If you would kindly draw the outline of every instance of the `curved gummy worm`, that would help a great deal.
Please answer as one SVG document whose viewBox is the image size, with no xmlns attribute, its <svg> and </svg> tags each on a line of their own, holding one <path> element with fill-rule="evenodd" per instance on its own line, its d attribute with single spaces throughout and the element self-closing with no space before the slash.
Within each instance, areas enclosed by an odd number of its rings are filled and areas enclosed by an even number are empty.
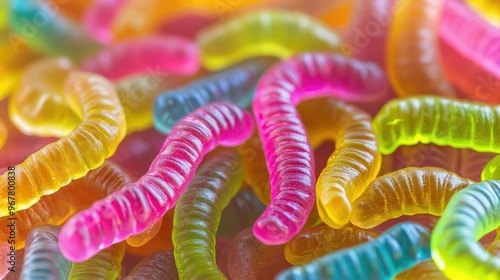
<svg viewBox="0 0 500 280">
<path fill-rule="evenodd" d="M 419 142 L 450 146 L 456 148 L 469 148 L 479 152 L 485 152 L 500 153 L 500 135 L 491 127 L 497 127 L 500 120 L 500 107 L 490 106 L 484 104 L 429 96 L 424 96 L 392 100 L 385 105 L 374 118 L 373 125 L 382 154 L 390 154 L 401 145 L 413 145 Z"/>
<path fill-rule="evenodd" d="M 321 23 L 303 13 L 287 11 L 261 11 L 230 19 L 201 31 L 196 39 L 200 49 L 203 66 L 212 70 L 224 68 L 237 62 L 256 56 L 274 56 L 280 58 L 285 58 L 297 53 L 308 51 L 323 51 L 340 52 L 342 48 L 340 37 Z M 289 36 L 291 32 L 294 36 Z"/>
<path fill-rule="evenodd" d="M 250 187 L 247 187 L 242 189 L 235 195 L 224 209 L 221 216 L 221 219 L 217 233 L 217 237 L 233 237 L 243 230 L 251 226 L 264 210 L 265 206 L 260 202 Z"/>
<path fill-rule="evenodd" d="M 27 43 L 38 51 L 51 55 L 64 55 L 76 60 L 79 60 L 98 50 L 99 44 L 91 38 L 77 25 L 59 14 L 56 7 L 45 2 L 36 0 L 12 0 L 10 23 L 11 28 L 19 37 L 16 39 Z"/>
<path fill-rule="evenodd" d="M 323 95 L 335 96 L 345 100 L 363 102 L 375 99 L 385 94 L 388 85 L 384 75 L 380 68 L 372 63 L 366 63 L 337 54 L 317 53 L 304 53 L 276 65 L 263 76 L 259 82 L 253 104 L 253 109 L 262 143 L 265 149 L 266 159 L 270 177 L 272 200 L 254 226 L 254 232 L 257 238 L 268 245 L 283 244 L 300 231 L 307 219 L 309 213 L 314 205 L 315 198 L 313 185 L 315 181 L 313 153 L 304 127 L 294 106 L 302 100 Z"/>
<path fill-rule="evenodd" d="M 482 18 L 486 19 L 487 21 L 498 28 L 500 28 L 500 5 L 494 0 L 466 0 L 467 4 L 470 6 L 480 14 Z"/>
<path fill-rule="evenodd" d="M 461 1 L 457 0 L 447 0 L 440 22 L 439 34 L 441 41 L 441 50 L 443 65 L 447 75 L 453 83 L 471 99 L 491 103 L 500 103 L 500 87 L 497 86 L 500 82 L 500 70 L 499 66 L 500 62 L 500 30 L 491 25 L 475 13 Z M 473 2 L 484 2 L 480 0 Z"/>
<path fill-rule="evenodd" d="M 454 96 L 455 92 L 449 83 L 440 64 L 439 50 L 438 45 L 438 27 L 445 0 L 424 0 L 420 1 L 408 0 L 399 0 L 398 7 L 398 11 L 394 16 L 392 23 L 388 42 L 387 57 L 387 67 L 391 83 L 399 96 L 406 96 L 428 94 L 435 94 L 443 96 Z"/>
<path fill-rule="evenodd" d="M 21 78 L 19 88 L 9 97 L 9 116 L 13 124 L 21 131 L 26 134 L 44 137 L 63 137 L 67 135 L 82 122 L 81 120 L 68 104 L 64 91 L 65 81 L 76 68 L 67 57 L 43 59 L 35 62 L 26 68 Z"/>
<path fill-rule="evenodd" d="M 414 223 L 401 223 L 386 231 L 371 243 L 359 245 L 355 247 L 336 252 L 318 259 L 313 262 L 306 265 L 295 267 L 287 270 L 276 277 L 277 280 L 292 279 L 343 279 L 347 280 L 352 279 L 391 279 L 398 273 L 412 267 L 419 262 L 430 258 L 430 242 L 431 234 L 426 228 Z"/>
<path fill-rule="evenodd" d="M 136 182 L 128 184 L 105 199 L 97 201 L 88 209 L 75 215 L 67 221 L 62 230 L 59 241 L 63 255 L 73 261 L 83 261 L 94 255 L 101 249 L 123 240 L 132 235 L 142 232 L 159 220 L 169 209 L 173 207 L 192 178 L 204 155 L 218 146 L 236 146 L 248 139 L 253 130 L 253 122 L 250 114 L 242 110 L 232 103 L 220 102 L 205 106 L 193 112 L 178 123 L 166 139 L 161 151 L 152 163 L 149 171 Z"/>
<path fill-rule="evenodd" d="M 6 141 L 8 133 L 7 126 L 6 128 L 5 124 L 1 118 L 0 119 L 0 149 L 3 148 L 4 145 Z"/>
<path fill-rule="evenodd" d="M 431 243 L 431 248 L 433 260 L 449 279 L 497 279 L 500 274 L 500 257 L 493 256 L 485 250 L 478 240 L 484 235 L 497 228 L 500 224 L 500 185 L 500 181 L 484 181 L 472 185 L 462 190 L 453 196 L 433 231 Z"/>
<path fill-rule="evenodd" d="M 332 139 L 335 143 L 335 150 L 330 156 L 325 167 L 319 176 L 316 185 L 316 203 L 321 219 L 331 227 L 339 228 L 348 223 L 352 211 L 351 204 L 365 189 L 368 185 L 379 173 L 382 157 L 378 149 L 377 140 L 373 131 L 370 115 L 355 106 L 330 98 L 321 98 L 302 102 L 298 107 L 302 121 L 306 128 L 312 145 Z"/>
<path fill-rule="evenodd" d="M 322 225 L 305 229 L 288 242 L 285 247 L 285 256 L 288 262 L 294 265 L 300 265 L 308 263 L 316 259 L 332 252 L 357 245 L 374 241 L 380 234 L 378 233 L 355 227 L 356 226 L 349 225 L 340 229 L 334 229 L 326 225 Z"/>
<path fill-rule="evenodd" d="M 163 73 L 186 75 L 190 75 L 196 73 L 199 68 L 199 57 L 196 45 L 190 40 L 185 38 L 169 36 L 147 36 L 114 44 L 90 57 L 85 59 L 81 67 L 83 70 L 100 74 L 112 80 L 119 79 L 131 74 L 152 73 L 158 74 Z"/>
<path fill-rule="evenodd" d="M 61 253 L 57 242 L 60 229 L 60 227 L 46 225 L 45 225 L 34 228 L 27 237 L 23 265 L 20 276 L 20 279 L 26 280 L 35 279 L 57 279 L 66 280 L 69 274 L 72 265 L 70 261 L 66 260 Z"/>
<path fill-rule="evenodd" d="M 22 249 L 25 245 L 25 240 L 30 230 L 35 227 L 47 224 L 54 225 L 60 225 L 73 214 L 86 208 L 96 199 L 103 198 L 117 190 L 125 184 L 132 181 L 127 174 L 115 165 L 107 161 L 102 166 L 95 170 L 89 172 L 87 175 L 80 179 L 72 181 L 69 185 L 55 193 L 41 198 L 38 202 L 29 208 L 15 213 L 17 219 L 16 226 L 16 249 Z M 7 227 L 0 227 L 0 233 L 9 236 L 10 229 Z M 8 224 L 10 216 L 0 218 L 0 222 Z"/>
<path fill-rule="evenodd" d="M 114 19 L 126 1 L 122 0 L 100 0 L 93 3 L 86 9 L 83 15 L 82 23 L 85 29 L 94 39 L 103 44 L 108 44 L 111 42 L 112 38 L 111 26 Z"/>
<path fill-rule="evenodd" d="M 270 65 L 273 60 L 257 60 L 247 62 L 194 82 L 184 87 L 169 90 L 157 97 L 153 108 L 154 123 L 157 130 L 164 134 L 168 134 L 177 122 L 191 112 L 202 106 L 213 102 L 222 101 L 231 101 L 243 108 L 248 107 L 251 103 L 257 82 L 260 77 L 263 73 Z"/>
<path fill-rule="evenodd" d="M 10 1 L 2 1 L 0 4 L 0 29 L 4 29 L 8 24 L 9 16 L 10 5 Z"/>
<path fill-rule="evenodd" d="M 500 156 L 496 156 L 484 166 L 484 168 L 481 174 L 481 179 L 482 181 L 489 180 L 500 180 Z"/>
<path fill-rule="evenodd" d="M 122 242 L 99 252 L 97 255 L 82 263 L 74 263 L 71 268 L 68 278 L 68 280 L 77 280 L 100 279 L 117 279 L 121 275 L 122 261 L 125 254 L 125 250 L 126 246 L 124 242 Z"/>
<path fill-rule="evenodd" d="M 427 260 L 420 263 L 410 269 L 403 272 L 394 277 L 394 280 L 412 280 L 416 279 L 437 280 L 446 280 L 448 279 L 439 269 L 434 263 L 433 259 Z"/>
<path fill-rule="evenodd" d="M 175 257 L 180 279 L 225 279 L 224 275 L 217 266 L 215 252 L 216 235 L 220 220 L 222 211 L 239 189 L 243 180 L 243 165 L 241 160 L 235 152 L 227 151 L 215 156 L 202 165 L 179 200 L 175 209 L 174 224 L 172 235 Z"/>
<path fill-rule="evenodd" d="M 365 192 L 353 203 L 353 214 L 351 218 L 351 223 L 362 228 L 372 228 L 388 220 L 406 215 L 410 216 L 417 214 L 430 214 L 436 216 L 440 216 L 443 212 L 448 202 L 453 195 L 460 190 L 474 183 L 473 181 L 461 177 L 454 173 L 439 168 L 429 167 L 420 168 L 408 167 L 385 175 L 377 178 L 367 187 Z"/>
<path fill-rule="evenodd" d="M 125 280 L 137 280 L 141 279 L 158 280 L 163 280 L 167 279 L 172 280 L 178 280 L 179 278 L 175 262 L 174 255 L 172 251 L 161 251 L 150 255 L 142 259 L 124 279 Z"/>
<path fill-rule="evenodd" d="M 88 172 L 102 165 L 105 159 L 113 155 L 118 145 L 124 137 L 126 132 L 124 116 L 121 105 L 112 85 L 102 77 L 87 73 L 76 72 L 68 78 L 65 97 L 70 107 L 83 119 L 80 125 L 68 135 L 32 154 L 22 163 L 15 166 L 15 183 L 23 188 L 16 188 L 16 211 L 24 210 L 36 203 L 42 196 L 54 193 L 72 180 L 85 176 Z M 8 173 L 6 172 L 0 178 L 0 191 L 7 192 Z M 5 216 L 9 214 L 6 200 L 1 200 L 0 205 L 5 207 L 0 210 L 0 216 Z"/>
<path fill-rule="evenodd" d="M 254 236 L 252 228 L 248 228 L 237 235 L 231 242 L 229 246 L 228 259 L 228 268 L 231 278 L 237 280 L 249 280 L 258 279 L 258 271 L 262 268 L 269 262 L 274 259 L 275 256 L 283 251 L 283 245 L 277 246 L 269 246 L 262 243 Z"/>
</svg>

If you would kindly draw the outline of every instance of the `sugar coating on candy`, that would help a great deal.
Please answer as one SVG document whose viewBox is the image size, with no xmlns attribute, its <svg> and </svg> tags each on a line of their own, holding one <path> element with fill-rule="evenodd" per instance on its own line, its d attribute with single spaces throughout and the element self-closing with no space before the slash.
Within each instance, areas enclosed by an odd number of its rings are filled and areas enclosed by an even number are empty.
<svg viewBox="0 0 500 280">
<path fill-rule="evenodd" d="M 303 230 L 286 244 L 285 249 L 285 256 L 288 262 L 294 265 L 302 265 L 311 262 L 320 257 L 345 248 L 349 248 L 360 244 L 372 242 L 381 234 L 349 225 L 339 229 L 335 229 L 324 224 L 314 227 L 308 228 Z"/>
<path fill-rule="evenodd" d="M 142 259 L 132 270 L 124 279 L 125 280 L 147 279 L 152 280 L 165 280 L 163 279 L 175 280 L 179 279 L 176 265 L 173 252 L 171 251 L 159 251 L 148 256 Z"/>
<path fill-rule="evenodd" d="M 425 96 L 391 100 L 382 108 L 373 120 L 373 126 L 379 142 L 379 147 L 382 154 L 390 154 L 401 145 L 413 145 L 419 142 L 426 143 L 433 143 L 439 145 L 446 145 L 456 148 L 469 148 L 479 152 L 500 152 L 500 135 L 491 127 L 497 127 L 500 120 L 500 107 L 477 103 L 438 97 Z"/>
<path fill-rule="evenodd" d="M 237 146 L 249 138 L 253 130 L 253 123 L 251 115 L 233 104 L 225 102 L 219 102 L 202 107 L 184 118 L 177 124 L 167 138 L 160 152 L 151 165 L 149 171 L 136 182 L 125 185 L 118 191 L 104 199 L 94 203 L 92 207 L 75 215 L 64 225 L 59 241 L 63 255 L 73 261 L 83 261 L 96 254 L 100 250 L 123 240 L 132 235 L 142 232 L 160 219 L 169 209 L 173 207 L 191 180 L 204 155 L 218 146 Z"/>
<path fill-rule="evenodd" d="M 175 257 L 180 279 L 225 279 L 224 274 L 220 271 L 215 262 L 215 251 L 216 235 L 220 221 L 222 211 L 239 189 L 243 181 L 242 161 L 234 151 L 226 151 L 214 156 L 201 166 L 179 200 L 175 209 L 174 224 L 172 235 Z"/>
<path fill-rule="evenodd" d="M 27 209 L 37 202 L 41 196 L 52 194 L 73 180 L 85 176 L 89 171 L 97 168 L 102 165 L 105 159 L 113 155 L 118 145 L 125 136 L 126 130 L 124 116 L 120 102 L 112 85 L 102 77 L 82 72 L 76 72 L 68 78 L 67 86 L 65 92 L 69 106 L 83 119 L 80 125 L 68 135 L 32 154 L 22 163 L 15 166 L 16 171 L 16 184 L 24 187 L 16 189 L 16 211 Z M 7 193 L 8 174 L 4 173 L 0 178 L 0 189 Z M 0 202 L 0 217 L 9 215 L 6 198 Z"/>
<path fill-rule="evenodd" d="M 60 230 L 60 227 L 49 225 L 43 225 L 33 229 L 27 237 L 23 265 L 20 275 L 20 279 L 24 279 L 26 280 L 39 278 L 48 279 L 67 279 L 72 265 L 70 261 L 64 258 L 59 249 L 57 241 Z"/>
<path fill-rule="evenodd" d="M 135 74 L 147 73 L 189 75 L 196 73 L 199 67 L 199 59 L 197 47 L 191 40 L 182 37 L 164 36 L 157 35 L 155 36 L 148 36 L 116 43 L 85 59 L 81 66 L 82 70 L 96 73 L 104 76 L 109 79 L 114 80 L 130 75 Z"/>
<path fill-rule="evenodd" d="M 351 202 L 361 195 L 370 182 L 376 177 L 379 172 L 382 158 L 378 148 L 378 144 L 371 123 L 371 116 L 355 106 L 330 98 L 322 98 L 303 102 L 298 107 L 302 120 L 307 130 L 311 143 L 318 143 L 333 139 L 335 143 L 335 150 L 330 156 L 316 183 L 316 203 L 321 219 L 331 227 L 340 228 L 347 224 L 352 211 Z"/>
<path fill-rule="evenodd" d="M 232 18 L 207 28 L 199 33 L 196 40 L 200 48 L 203 66 L 209 69 L 216 70 L 253 57 L 266 56 L 272 56 L 280 58 L 286 58 L 294 54 L 310 51 L 321 51 L 342 52 L 342 42 L 340 36 L 313 18 L 301 12 L 270 10 L 250 13 L 239 17 Z"/>
<path fill-rule="evenodd" d="M 387 55 L 387 66 L 391 84 L 395 87 L 396 93 L 400 96 L 407 96 L 427 94 L 434 94 L 444 96 L 454 96 L 455 93 L 451 85 L 448 81 L 440 65 L 438 43 L 438 27 L 445 0 L 424 0 L 420 1 L 406 0 L 400 0 L 398 3 L 398 12 L 394 14 L 388 42 Z"/>
<path fill-rule="evenodd" d="M 379 98 L 385 94 L 388 86 L 387 81 L 381 69 L 373 63 L 367 63 L 336 54 L 320 53 L 304 53 L 273 66 L 261 79 L 257 87 L 256 96 L 253 103 L 253 109 L 265 154 L 270 177 L 272 200 L 254 226 L 254 233 L 258 239 L 269 245 L 283 244 L 299 232 L 305 223 L 314 203 L 315 197 L 314 182 L 315 182 L 313 153 L 303 124 L 295 107 L 301 100 L 325 95 L 332 96 L 351 101 L 366 102 Z"/>
<path fill-rule="evenodd" d="M 153 109 L 154 123 L 157 130 L 165 134 L 169 133 L 177 122 L 191 112 L 202 106 L 213 102 L 224 101 L 231 101 L 243 108 L 248 107 L 251 103 L 254 95 L 256 83 L 263 73 L 275 60 L 263 59 L 245 62 L 220 72 L 198 80 L 185 86 L 166 91 L 156 98 Z"/>
<path fill-rule="evenodd" d="M 400 272 L 409 268 L 422 261 L 430 258 L 430 242 L 431 234 L 426 228 L 414 223 L 400 223 L 386 231 L 371 243 L 359 245 L 353 248 L 345 249 L 320 258 L 308 264 L 302 266 L 298 266 L 284 271 L 277 276 L 276 280 L 293 279 L 343 279 L 347 280 L 352 279 L 390 279 Z"/>
<path fill-rule="evenodd" d="M 499 227 L 500 223 L 500 185 L 499 181 L 492 180 L 476 183 L 462 190 L 453 196 L 433 231 L 431 243 L 432 257 L 437 266 L 443 271 L 446 276 L 452 279 L 497 279 L 500 274 L 500 259 L 486 251 L 478 241 L 483 236 Z"/>
</svg>

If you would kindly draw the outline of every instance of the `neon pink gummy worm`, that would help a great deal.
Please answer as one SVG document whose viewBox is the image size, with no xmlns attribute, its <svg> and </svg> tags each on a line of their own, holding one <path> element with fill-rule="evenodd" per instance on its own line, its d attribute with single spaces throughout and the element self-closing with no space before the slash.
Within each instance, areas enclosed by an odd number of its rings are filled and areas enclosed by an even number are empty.
<svg viewBox="0 0 500 280">
<path fill-rule="evenodd" d="M 182 37 L 164 36 L 149 36 L 136 39 L 132 39 L 115 44 L 88 58 L 84 61 L 81 68 L 88 71 L 100 74 L 110 79 L 118 79 L 128 75 L 148 72 L 159 73 L 166 73 L 184 75 L 190 75 L 197 72 L 200 64 L 199 53 L 197 47 L 193 41 Z"/>
<path fill-rule="evenodd" d="M 169 209 L 173 207 L 191 180 L 204 155 L 218 146 L 237 146 L 249 138 L 253 130 L 253 123 L 252 116 L 235 105 L 227 102 L 219 102 L 201 107 L 178 122 L 166 139 L 160 152 L 152 163 L 149 171 L 136 182 L 124 185 L 120 190 L 103 199 L 96 202 L 88 209 L 76 214 L 68 220 L 63 227 L 59 236 L 59 242 L 62 253 L 68 259 L 74 262 L 85 261 L 100 251 L 131 236 L 142 232 L 158 221 Z"/>
<path fill-rule="evenodd" d="M 109 44 L 112 40 L 113 36 L 112 37 L 111 27 L 113 20 L 125 1 L 123 0 L 99 0 L 91 4 L 85 11 L 83 17 L 83 25 L 87 32 L 96 40 L 101 43 L 105 44 Z"/>
<path fill-rule="evenodd" d="M 471 99 L 478 101 L 493 103 L 500 103 L 500 30 L 484 20 L 461 1 L 455 0 L 447 0 L 445 6 L 441 19 L 439 33 L 441 40 L 441 54 L 443 61 L 443 65 L 447 75 L 453 83 Z"/>
<path fill-rule="evenodd" d="M 383 72 L 376 64 L 364 62 L 337 54 L 321 53 L 304 53 L 276 65 L 265 73 L 258 84 L 253 109 L 262 143 L 265 150 L 267 165 L 270 174 L 271 194 L 271 201 L 254 226 L 254 234 L 262 242 L 268 245 L 284 244 L 300 231 L 306 221 L 315 201 L 315 182 L 313 152 L 299 114 L 294 106 L 303 99 L 324 96 L 333 96 L 347 101 L 362 102 L 369 102 L 379 98 L 388 92 L 388 82 Z"/>
</svg>

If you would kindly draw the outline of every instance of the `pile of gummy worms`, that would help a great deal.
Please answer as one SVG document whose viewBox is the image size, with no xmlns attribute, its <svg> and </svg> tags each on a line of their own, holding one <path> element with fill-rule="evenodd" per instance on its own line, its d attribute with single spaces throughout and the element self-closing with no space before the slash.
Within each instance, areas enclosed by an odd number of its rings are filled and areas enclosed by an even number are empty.
<svg viewBox="0 0 500 280">
<path fill-rule="evenodd" d="M 500 164 L 500 98 L 500 2 L 492 0 L 175 0 L 4 0 L 0 2 L 0 173 L 0 276 L 4 279 L 150 279 L 279 279 L 500 279 Z"/>
</svg>

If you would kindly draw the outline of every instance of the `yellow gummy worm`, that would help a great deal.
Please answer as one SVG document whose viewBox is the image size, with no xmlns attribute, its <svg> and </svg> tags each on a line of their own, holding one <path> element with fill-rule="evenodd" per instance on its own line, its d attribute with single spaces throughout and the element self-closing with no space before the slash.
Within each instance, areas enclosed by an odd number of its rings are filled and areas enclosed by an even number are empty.
<svg viewBox="0 0 500 280">
<path fill-rule="evenodd" d="M 474 183 L 473 181 L 461 177 L 453 173 L 440 168 L 428 167 L 421 168 L 409 167 L 385 175 L 377 178 L 368 186 L 366 190 L 353 204 L 353 214 L 351 217 L 352 224 L 362 228 L 372 228 L 388 220 L 406 215 L 425 214 L 429 214 L 437 216 L 441 216 L 448 202 L 456 192 Z"/>
<path fill-rule="evenodd" d="M 371 122 L 371 116 L 355 106 L 351 105 L 342 101 L 329 98 L 322 98 L 303 101 L 298 107 L 302 120 L 307 130 L 312 146 L 318 145 L 327 140 L 335 140 L 335 150 L 329 158 L 325 167 L 318 178 L 316 186 L 316 200 L 319 214 L 323 221 L 331 227 L 340 228 L 349 222 L 351 211 L 351 202 L 360 196 L 368 185 L 378 175 L 381 164 L 381 156 Z"/>
<path fill-rule="evenodd" d="M 432 259 L 425 261 L 418 264 L 412 268 L 398 274 L 393 280 L 413 280 L 417 279 L 434 280 L 447 280 L 448 278 L 441 272 Z"/>
<path fill-rule="evenodd" d="M 391 82 L 395 89 L 397 94 L 401 96 L 406 96 L 428 94 L 435 94 L 445 96 L 454 96 L 455 92 L 449 83 L 442 69 L 439 58 L 438 37 L 438 27 L 445 0 L 398 0 L 398 11 L 394 15 L 389 35 L 387 55 L 387 66 Z"/>
<path fill-rule="evenodd" d="M 102 279 L 117 279 L 121 275 L 122 261 L 125 254 L 126 245 L 125 242 L 121 242 L 99 252 L 98 254 L 86 261 L 81 263 L 73 263 L 67 280 L 79 280 Z"/>
<path fill-rule="evenodd" d="M 1 118 L 0 120 L 0 149 L 2 148 L 6 141 L 8 132 L 7 128 Z"/>
<path fill-rule="evenodd" d="M 93 74 L 81 72 L 74 72 L 68 79 L 65 94 L 66 101 L 69 105 L 82 120 L 81 124 L 67 136 L 46 146 L 28 157 L 23 163 L 15 166 L 15 170 L 9 170 L 0 177 L 0 191 L 4 197 L 0 202 L 0 217 L 9 215 L 7 193 L 8 184 L 18 186 L 15 190 L 16 211 L 27 209 L 38 201 L 41 196 L 52 194 L 73 180 L 85 176 L 88 172 L 102 165 L 105 159 L 113 155 L 117 147 L 126 134 L 125 117 L 118 97 L 111 83 L 102 77 Z"/>
<path fill-rule="evenodd" d="M 321 23 L 303 13 L 286 11 L 260 11 L 226 20 L 201 31 L 196 39 L 200 49 L 203 66 L 211 70 L 216 70 L 256 56 L 274 56 L 280 58 L 285 58 L 297 53 L 308 51 L 321 51 L 340 52 L 342 48 L 342 42 L 340 37 Z"/>
<path fill-rule="evenodd" d="M 466 0 L 465 2 L 484 18 L 486 20 L 490 23 L 500 29 L 500 3 L 496 0 Z"/>
</svg>

